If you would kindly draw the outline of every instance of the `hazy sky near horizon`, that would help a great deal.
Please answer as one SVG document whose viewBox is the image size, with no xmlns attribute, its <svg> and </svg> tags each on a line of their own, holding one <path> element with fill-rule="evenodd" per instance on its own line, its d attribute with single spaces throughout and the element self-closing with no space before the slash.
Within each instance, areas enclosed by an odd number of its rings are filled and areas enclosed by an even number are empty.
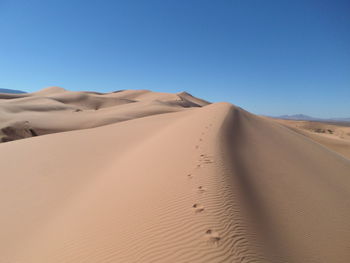
<svg viewBox="0 0 350 263">
<path fill-rule="evenodd" d="M 104 92 L 122 89 L 150 89 L 155 91 L 172 92 L 186 91 L 196 96 L 215 102 L 228 101 L 257 114 L 276 115 L 302 113 L 318 117 L 350 117 L 350 1 L 301 0 L 297 1 L 279 0 L 236 0 L 109 0 L 102 1 L 92 0 L 0 0 L 0 88 L 7 88 L 34 91 L 50 86 L 59 86 L 71 90 L 92 90 Z"/>
</svg>

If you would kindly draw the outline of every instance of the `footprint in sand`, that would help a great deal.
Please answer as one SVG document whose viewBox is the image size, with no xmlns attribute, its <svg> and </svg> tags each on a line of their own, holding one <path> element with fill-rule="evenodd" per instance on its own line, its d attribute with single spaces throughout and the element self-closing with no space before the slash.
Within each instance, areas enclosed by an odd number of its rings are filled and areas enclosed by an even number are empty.
<svg viewBox="0 0 350 263">
<path fill-rule="evenodd" d="M 209 243 L 215 244 L 219 244 L 218 243 L 221 239 L 221 238 L 218 232 L 214 231 L 215 230 L 208 229 L 205 234 L 205 237 Z"/>
<path fill-rule="evenodd" d="M 197 204 L 195 204 L 191 207 L 194 209 L 195 213 L 199 213 L 204 211 L 205 207 L 204 209 L 204 206 L 196 203 Z"/>
<path fill-rule="evenodd" d="M 214 162 L 209 156 L 205 154 L 201 154 L 200 157 L 200 162 L 204 163 L 205 164 L 209 164 Z"/>
<path fill-rule="evenodd" d="M 204 193 L 206 190 L 207 189 L 202 186 L 200 186 L 197 188 L 199 193 Z"/>
</svg>

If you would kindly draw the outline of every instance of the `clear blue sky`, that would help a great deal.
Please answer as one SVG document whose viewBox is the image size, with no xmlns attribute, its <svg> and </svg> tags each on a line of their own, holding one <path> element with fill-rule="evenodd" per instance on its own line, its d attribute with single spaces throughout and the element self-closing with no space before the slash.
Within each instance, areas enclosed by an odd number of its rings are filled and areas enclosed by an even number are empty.
<svg viewBox="0 0 350 263">
<path fill-rule="evenodd" d="M 255 0 L 109 0 L 0 0 L 0 87 L 33 91 L 50 86 L 60 86 L 70 90 L 92 90 L 105 92 L 122 89 L 150 89 L 156 91 L 173 92 L 186 91 L 211 101 L 228 101 L 255 113 L 273 115 L 302 113 L 320 117 L 350 117 L 350 1 L 298 0 Z"/>
</svg>

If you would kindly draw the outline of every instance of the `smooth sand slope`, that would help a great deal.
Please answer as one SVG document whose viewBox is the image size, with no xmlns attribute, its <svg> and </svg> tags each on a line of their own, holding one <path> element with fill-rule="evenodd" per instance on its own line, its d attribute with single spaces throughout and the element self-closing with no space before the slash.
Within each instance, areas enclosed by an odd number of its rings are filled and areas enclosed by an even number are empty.
<svg viewBox="0 0 350 263">
<path fill-rule="evenodd" d="M 216 103 L 202 107 L 186 108 L 179 111 L 154 115 L 99 127 L 52 134 L 4 143 L 0 144 L 0 205 L 1 217 L 0 240 L 0 262 L 4 263 L 149 262 L 300 262 L 350 262 L 350 160 L 277 123 L 251 114 L 228 103 Z"/>
<path fill-rule="evenodd" d="M 289 120 L 275 119 L 269 118 L 291 129 L 296 132 L 305 136 L 335 151 L 347 158 L 350 159 L 350 123 L 329 123 L 310 121 L 297 121 Z"/>
<path fill-rule="evenodd" d="M 203 100 L 196 98 L 185 92 L 174 94 L 154 92 L 147 90 L 125 90 L 108 93 L 86 92 L 80 92 L 68 91 L 59 87 L 50 87 L 37 92 L 24 94 L 0 94 L 0 142 L 5 142 L 25 138 L 53 133 L 87 128 L 96 127 L 137 118 L 163 113 L 180 111 L 186 108 L 193 107 L 199 107 L 210 104 Z"/>
</svg>

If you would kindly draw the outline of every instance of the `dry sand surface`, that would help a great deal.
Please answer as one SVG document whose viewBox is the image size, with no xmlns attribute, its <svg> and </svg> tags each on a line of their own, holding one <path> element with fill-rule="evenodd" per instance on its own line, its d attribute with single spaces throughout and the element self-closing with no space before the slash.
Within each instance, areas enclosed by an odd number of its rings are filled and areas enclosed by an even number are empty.
<svg viewBox="0 0 350 263">
<path fill-rule="evenodd" d="M 350 159 L 350 123 L 329 123 L 310 121 L 299 121 L 276 119 L 272 119 L 275 121 L 293 130 L 300 134 L 304 135 L 309 138 L 329 148 Z"/>
<path fill-rule="evenodd" d="M 2 123 L 6 119 L 6 127 L 13 127 L 12 121 L 29 123 L 26 131 L 54 133 L 0 144 L 0 165 L 1 169 L 0 200 L 1 221 L 0 236 L 0 263 L 21 263 L 174 262 L 300 262 L 350 263 L 350 161 L 341 155 L 274 121 L 251 114 L 228 103 L 209 104 L 184 93 L 176 94 L 157 93 L 146 91 L 125 91 L 108 94 L 72 92 L 54 88 L 29 95 L 5 95 L 12 97 L 0 101 Z"/>
<path fill-rule="evenodd" d="M 194 97 L 184 92 L 176 94 L 162 93 L 151 92 L 147 90 L 127 90 L 110 93 L 84 92 L 78 92 L 68 91 L 58 87 L 51 87 L 37 92 L 25 94 L 0 94 L 0 142 L 5 142 L 34 136 L 66 131 L 95 127 L 161 113 L 180 111 L 188 107 L 200 107 L 208 104 L 208 102 Z"/>
</svg>

